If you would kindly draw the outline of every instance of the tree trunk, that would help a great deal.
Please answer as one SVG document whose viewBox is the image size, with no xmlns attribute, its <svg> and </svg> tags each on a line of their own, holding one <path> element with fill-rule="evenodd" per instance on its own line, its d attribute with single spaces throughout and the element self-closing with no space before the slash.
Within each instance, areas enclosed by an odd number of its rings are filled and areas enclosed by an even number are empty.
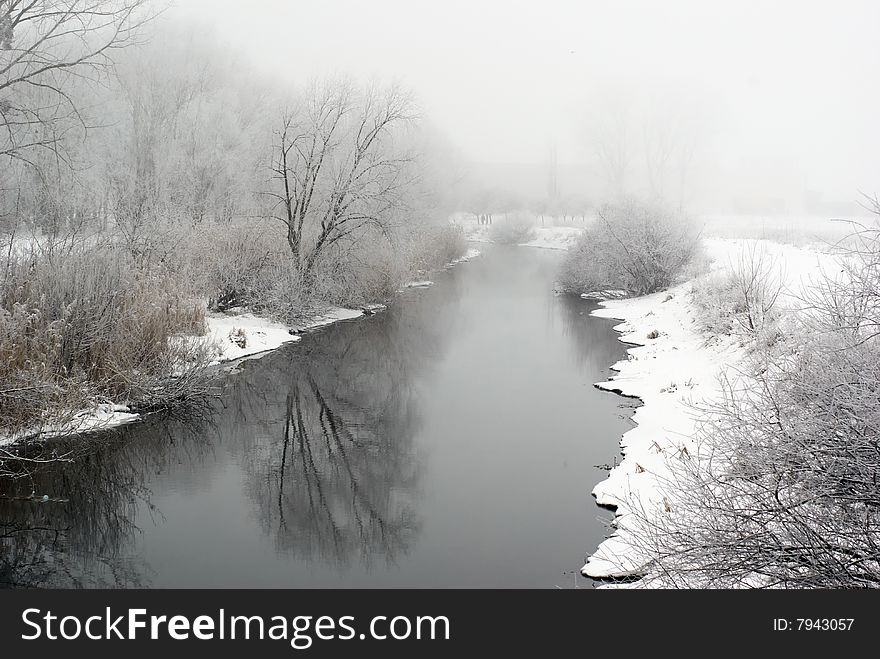
<svg viewBox="0 0 880 659">
<path fill-rule="evenodd" d="M 300 255 L 300 237 L 293 227 L 288 226 L 287 239 L 288 243 L 295 266 L 298 272 L 300 269 L 301 264 Z"/>
</svg>

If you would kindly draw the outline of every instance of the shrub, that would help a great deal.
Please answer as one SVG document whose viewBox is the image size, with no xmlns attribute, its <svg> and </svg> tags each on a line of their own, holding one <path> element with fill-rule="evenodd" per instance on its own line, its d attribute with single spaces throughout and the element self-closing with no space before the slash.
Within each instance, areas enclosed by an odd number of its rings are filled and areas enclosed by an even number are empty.
<svg viewBox="0 0 880 659">
<path fill-rule="evenodd" d="M 379 235 L 365 236 L 356 243 L 344 245 L 324 254 L 318 264 L 312 285 L 306 296 L 308 306 L 317 306 L 324 302 L 346 306 L 355 306 L 387 300 L 409 280 L 422 276 L 428 271 L 440 268 L 466 253 L 467 245 L 460 227 L 444 224 L 419 223 L 401 228 L 389 236 Z"/>
<path fill-rule="evenodd" d="M 784 287 L 785 276 L 780 266 L 761 243 L 752 242 L 742 248 L 736 261 L 728 265 L 730 269 L 705 275 L 696 279 L 691 292 L 692 301 L 698 312 L 697 322 L 705 332 L 714 335 L 745 334 L 751 338 L 773 334 L 780 317 L 779 300 Z"/>
<path fill-rule="evenodd" d="M 527 214 L 523 213 L 511 213 L 503 220 L 494 221 L 489 230 L 489 238 L 494 243 L 511 245 L 526 242 L 534 239 L 535 233 L 534 219 Z"/>
<path fill-rule="evenodd" d="M 178 260 L 187 263 L 194 286 L 207 298 L 209 309 L 223 311 L 236 306 L 257 307 L 264 303 L 267 291 L 276 285 L 279 267 L 289 256 L 284 236 L 274 225 L 257 225 L 214 224 L 198 226 L 191 234 Z"/>
<path fill-rule="evenodd" d="M 118 249 L 106 248 L 69 250 L 62 258 L 41 257 L 34 253 L 13 256 L 4 266 L 5 277 L 0 285 L 0 400 L 0 426 L 9 431 L 35 428 L 44 422 L 58 424 L 68 415 L 102 400 L 126 401 L 145 408 L 175 405 L 204 391 L 203 368 L 209 359 L 204 350 L 193 342 L 171 340 L 178 334 L 204 334 L 204 305 L 179 288 L 175 280 L 162 272 L 151 274 L 136 270 L 128 256 Z"/>
<path fill-rule="evenodd" d="M 633 295 L 643 295 L 663 290 L 676 282 L 700 250 L 700 237 L 695 225 L 686 218 L 658 204 L 629 201 L 620 205 L 604 207 L 598 211 L 596 220 L 585 229 L 575 245 L 566 255 L 560 274 L 559 283 L 566 292 L 576 293 L 612 289 L 622 289 Z"/>
<path fill-rule="evenodd" d="M 467 244 L 462 226 L 450 224 L 423 226 L 408 239 L 406 261 L 409 274 L 415 274 L 441 268 L 464 255 L 467 250 Z"/>
<path fill-rule="evenodd" d="M 337 246 L 323 255 L 315 270 L 315 275 L 307 294 L 312 305 L 331 304 L 355 307 L 366 303 L 384 300 L 394 294 L 406 275 L 405 260 L 390 241 L 381 235 L 366 236 L 357 243 Z"/>
</svg>

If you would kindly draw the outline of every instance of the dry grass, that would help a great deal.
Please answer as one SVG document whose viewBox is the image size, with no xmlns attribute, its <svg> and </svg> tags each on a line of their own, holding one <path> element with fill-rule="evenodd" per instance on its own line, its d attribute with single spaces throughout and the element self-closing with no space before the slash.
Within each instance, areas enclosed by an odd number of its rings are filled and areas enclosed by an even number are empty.
<svg viewBox="0 0 880 659">
<path fill-rule="evenodd" d="M 208 360 L 204 350 L 192 342 L 170 340 L 176 335 L 205 334 L 205 306 L 175 283 L 175 279 L 164 272 L 139 272 L 123 252 L 110 248 L 70 250 L 62 255 L 43 256 L 33 252 L 12 257 L 3 264 L 4 277 L 0 284 L 0 382 L 0 427 L 9 432 L 56 422 L 65 414 L 82 409 L 100 400 L 125 401 L 146 408 L 173 405 L 195 393 L 196 374 Z"/>
</svg>

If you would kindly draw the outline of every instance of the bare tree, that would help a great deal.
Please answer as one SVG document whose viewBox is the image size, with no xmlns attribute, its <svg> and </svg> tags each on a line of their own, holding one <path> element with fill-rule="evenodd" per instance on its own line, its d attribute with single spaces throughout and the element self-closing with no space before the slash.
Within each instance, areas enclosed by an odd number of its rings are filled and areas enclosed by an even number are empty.
<svg viewBox="0 0 880 659">
<path fill-rule="evenodd" d="M 693 96 L 685 90 L 664 88 L 652 91 L 610 87 L 599 95 L 588 124 L 588 142 L 592 150 L 597 173 L 605 180 L 605 196 L 621 198 L 632 195 L 646 195 L 675 205 L 682 213 L 692 193 L 690 179 L 705 134 L 704 103 L 702 98 Z"/>
<path fill-rule="evenodd" d="M 409 99 L 397 87 L 381 92 L 372 89 L 360 94 L 346 84 L 314 85 L 311 95 L 298 109 L 286 112 L 276 136 L 271 170 L 274 189 L 266 193 L 273 201 L 270 216 L 284 223 L 287 229 L 287 240 L 296 269 L 305 280 L 310 280 L 320 257 L 340 241 L 356 239 L 370 229 L 387 233 L 398 213 L 404 208 L 414 180 L 410 167 L 413 158 L 394 147 L 395 131 L 413 117 Z"/>
<path fill-rule="evenodd" d="M 0 132 L 0 155 L 29 162 L 29 151 L 45 149 L 63 158 L 63 152 L 59 147 L 59 132 L 63 132 L 62 124 L 71 120 L 85 126 L 85 120 L 69 90 L 69 83 L 74 78 L 93 78 L 110 63 L 109 55 L 114 50 L 132 43 L 137 30 L 149 16 L 141 12 L 147 0 L 0 0 Z"/>
<path fill-rule="evenodd" d="M 624 196 L 631 192 L 633 168 L 637 150 L 634 146 L 633 131 L 630 118 L 630 108 L 625 102 L 618 100 L 616 108 L 606 116 L 599 119 L 593 127 L 593 145 L 597 159 L 610 191 L 617 196 Z"/>
</svg>

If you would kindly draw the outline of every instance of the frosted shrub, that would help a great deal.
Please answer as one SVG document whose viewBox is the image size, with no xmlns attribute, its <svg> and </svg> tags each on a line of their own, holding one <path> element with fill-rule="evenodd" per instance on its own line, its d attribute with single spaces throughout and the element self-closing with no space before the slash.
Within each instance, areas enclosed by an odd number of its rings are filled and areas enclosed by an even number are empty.
<svg viewBox="0 0 880 659">
<path fill-rule="evenodd" d="M 251 225 L 219 224 L 198 227 L 191 235 L 187 249 L 181 260 L 188 261 L 195 282 L 200 291 L 207 297 L 209 309 L 221 311 L 238 306 L 259 306 L 267 292 L 277 281 L 277 270 L 280 263 L 290 258 L 281 232 L 273 225 Z"/>
<path fill-rule="evenodd" d="M 574 247 L 567 252 L 558 281 L 565 291 L 576 293 L 610 289 L 621 289 L 633 295 L 644 295 L 662 290 L 676 283 L 700 250 L 700 236 L 695 224 L 686 218 L 660 205 L 631 200 L 624 203 L 599 209 L 596 220 L 582 233 Z"/>
<path fill-rule="evenodd" d="M 405 268 L 402 257 L 388 240 L 381 236 L 371 236 L 353 244 L 341 246 L 324 254 L 317 264 L 309 293 L 315 304 L 325 303 L 354 307 L 388 298 L 396 291 L 405 276 Z"/>
<path fill-rule="evenodd" d="M 426 222 L 398 228 L 393 234 L 365 236 L 356 243 L 341 243 L 333 250 L 326 252 L 318 262 L 308 295 L 312 305 L 324 302 L 345 306 L 355 306 L 387 300 L 409 280 L 422 277 L 428 272 L 442 267 L 465 254 L 467 247 L 461 228 L 447 224 L 434 224 Z"/>
<path fill-rule="evenodd" d="M 736 260 L 723 272 L 711 273 L 695 280 L 692 292 L 692 299 L 698 311 L 698 322 L 703 330 L 710 334 L 741 335 L 751 338 L 760 337 L 770 339 L 776 333 L 780 315 L 779 301 L 784 287 L 785 276 L 780 266 L 759 243 L 751 243 L 742 248 Z"/>
<path fill-rule="evenodd" d="M 413 231 L 402 241 L 401 248 L 405 255 L 407 271 L 409 275 L 416 275 L 420 272 L 441 268 L 464 255 L 467 250 L 467 246 L 462 227 L 450 224 L 428 225 L 419 227 Z"/>
</svg>

